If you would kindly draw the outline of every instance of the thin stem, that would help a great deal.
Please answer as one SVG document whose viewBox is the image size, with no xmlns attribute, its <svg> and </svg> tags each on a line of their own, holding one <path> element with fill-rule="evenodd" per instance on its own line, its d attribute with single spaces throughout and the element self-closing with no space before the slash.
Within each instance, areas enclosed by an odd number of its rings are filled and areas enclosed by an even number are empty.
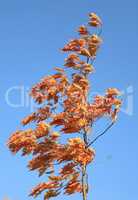
<svg viewBox="0 0 138 200">
<path fill-rule="evenodd" d="M 86 148 L 88 144 L 88 139 L 87 134 L 85 131 L 83 134 L 83 138 Z"/>
<path fill-rule="evenodd" d="M 88 186 L 88 178 L 87 171 L 87 167 L 88 166 L 84 165 L 82 167 L 82 192 L 83 200 L 87 200 Z M 88 140 L 87 133 L 85 130 L 83 133 L 83 140 L 85 144 L 85 148 L 87 148 L 88 144 Z M 89 63 L 90 59 L 91 58 L 87 57 L 87 63 Z M 84 76 L 87 77 L 87 75 Z"/>
<path fill-rule="evenodd" d="M 91 146 L 93 144 L 102 136 L 114 125 L 114 122 L 113 122 L 100 134 L 92 141 L 87 145 L 87 148 Z"/>
<path fill-rule="evenodd" d="M 86 165 L 82 166 L 82 190 L 83 200 L 87 200 L 87 186 L 86 182 L 87 178 L 86 180 L 87 176 L 86 171 Z"/>
<path fill-rule="evenodd" d="M 89 63 L 90 58 L 88 56 L 87 59 L 87 63 Z"/>
<path fill-rule="evenodd" d="M 82 192 L 83 200 L 87 200 L 88 186 L 88 179 L 87 170 L 87 166 L 86 165 L 82 165 Z M 85 130 L 83 133 L 83 140 L 85 144 L 85 148 L 87 148 L 88 142 L 87 132 Z"/>
</svg>

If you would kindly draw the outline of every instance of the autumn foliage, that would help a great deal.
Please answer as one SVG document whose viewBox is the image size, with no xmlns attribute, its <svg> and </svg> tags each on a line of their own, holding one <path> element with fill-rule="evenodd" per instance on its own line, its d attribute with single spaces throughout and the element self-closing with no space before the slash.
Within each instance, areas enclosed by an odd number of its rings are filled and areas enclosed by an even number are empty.
<svg viewBox="0 0 138 200">
<path fill-rule="evenodd" d="M 110 88 L 106 90 L 105 95 L 98 95 L 93 98 L 93 100 L 89 100 L 88 96 L 90 91 L 90 86 L 89 75 L 95 71 L 93 64 L 102 41 L 101 37 L 102 21 L 96 14 L 90 12 L 88 25 L 83 25 L 78 28 L 79 38 L 72 39 L 63 47 L 62 52 L 67 53 L 67 57 L 62 68 L 58 67 L 54 67 L 55 74 L 44 77 L 37 85 L 33 86 L 30 94 L 35 101 L 40 105 L 39 109 L 35 111 L 23 119 L 22 123 L 24 126 L 32 123 L 33 128 L 18 130 L 12 134 L 8 141 L 8 148 L 14 153 L 21 151 L 23 156 L 28 155 L 32 155 L 32 160 L 29 161 L 28 166 L 29 169 L 38 171 L 40 176 L 43 175 L 47 175 L 47 181 L 39 184 L 31 191 L 30 195 L 35 197 L 44 192 L 44 199 L 47 200 L 52 197 L 56 197 L 62 192 L 69 195 L 79 192 L 82 193 L 83 199 L 86 200 L 88 191 L 87 167 L 93 160 L 95 156 L 95 152 L 91 145 L 93 143 L 92 134 L 92 127 L 98 119 L 105 117 L 111 120 L 110 128 L 116 121 L 121 104 L 121 100 L 117 97 L 121 94 L 116 88 Z"/>
</svg>

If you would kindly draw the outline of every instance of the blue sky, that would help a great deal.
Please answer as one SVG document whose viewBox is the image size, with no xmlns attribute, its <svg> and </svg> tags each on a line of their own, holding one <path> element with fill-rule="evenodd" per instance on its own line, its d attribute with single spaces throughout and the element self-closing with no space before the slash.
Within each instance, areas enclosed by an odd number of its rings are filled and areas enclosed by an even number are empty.
<svg viewBox="0 0 138 200">
<path fill-rule="evenodd" d="M 96 150 L 96 158 L 92 166 L 89 170 L 91 189 L 89 195 L 89 199 L 96 200 L 106 199 L 107 200 L 137 199 L 138 162 L 137 158 L 138 152 L 137 113 L 137 97 L 136 95 L 138 87 L 137 69 L 138 61 L 136 56 L 138 43 L 137 32 L 138 15 L 136 10 L 138 6 L 138 2 L 135 0 L 127 1 L 129 0 L 108 0 L 104 1 L 96 0 L 62 0 L 58 1 L 54 0 L 28 0 L 21 1 L 13 0 L 0 0 L 0 67 L 1 71 L 0 80 L 0 114 L 1 118 L 0 135 L 0 200 L 7 196 L 12 200 L 22 200 L 31 199 L 27 195 L 30 190 L 40 180 L 35 173 L 29 173 L 26 167 L 26 159 L 19 156 L 12 156 L 5 144 L 7 139 L 12 132 L 19 128 L 19 123 L 22 118 L 30 112 L 30 105 L 28 106 L 25 99 L 25 106 L 14 107 L 9 105 L 6 97 L 7 91 L 9 91 L 9 101 L 17 104 L 20 100 L 20 92 L 18 87 L 24 87 L 25 92 L 42 77 L 47 74 L 52 72 L 52 66 L 59 66 L 63 64 L 64 55 L 60 53 L 59 48 L 62 48 L 67 40 L 72 38 L 77 35 L 74 31 L 77 27 L 87 21 L 87 14 L 92 11 L 100 15 L 104 21 L 103 36 L 104 42 L 95 62 L 96 73 L 91 77 L 92 86 L 94 92 L 103 93 L 107 87 L 117 87 L 124 92 L 124 103 L 122 112 L 120 113 L 118 122 L 106 135 L 93 146 Z M 71 200 L 81 197 L 78 195 L 74 195 Z M 98 124 L 98 129 L 102 129 L 103 125 Z M 65 200 L 71 199 L 69 197 L 64 197 Z M 13 90 L 9 90 L 12 87 L 17 87 Z"/>
</svg>

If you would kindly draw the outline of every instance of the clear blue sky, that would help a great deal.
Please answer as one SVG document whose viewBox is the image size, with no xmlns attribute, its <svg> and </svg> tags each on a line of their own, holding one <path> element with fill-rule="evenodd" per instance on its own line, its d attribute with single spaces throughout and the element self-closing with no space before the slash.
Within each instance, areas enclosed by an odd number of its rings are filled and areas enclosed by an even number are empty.
<svg viewBox="0 0 138 200">
<path fill-rule="evenodd" d="M 123 110 L 119 116 L 119 121 L 106 136 L 97 142 L 94 146 L 96 150 L 96 158 L 92 167 L 89 169 L 91 189 L 89 195 L 89 199 L 94 200 L 136 200 L 138 196 L 137 192 L 138 172 L 138 133 L 137 129 L 138 121 L 137 98 L 136 94 L 138 82 L 138 70 L 137 47 L 138 43 L 137 34 L 138 14 L 137 10 L 138 4 L 137 0 L 115 0 L 117 1 L 109 0 L 104 1 L 98 0 L 41 0 L 26 0 L 22 1 L 12 0 L 0 0 L 0 67 L 1 71 L 0 80 L 0 114 L 1 118 L 0 135 L 0 200 L 3 200 L 3 196 L 8 196 L 12 200 L 24 200 L 31 199 L 27 195 L 30 190 L 35 184 L 39 182 L 39 179 L 35 173 L 28 173 L 26 166 L 26 159 L 19 156 L 12 156 L 5 145 L 6 141 L 9 136 L 19 125 L 20 119 L 30 112 L 30 107 L 26 106 L 15 108 L 9 105 L 5 98 L 6 93 L 8 89 L 14 86 L 24 86 L 26 88 L 30 87 L 46 74 L 52 72 L 52 67 L 56 65 L 60 66 L 63 62 L 64 57 L 57 49 L 63 47 L 64 43 L 76 35 L 74 31 L 76 27 L 86 22 L 88 13 L 92 11 L 96 12 L 102 17 L 104 24 L 103 34 L 104 42 L 99 54 L 95 63 L 96 72 L 92 78 L 93 91 L 103 93 L 106 88 L 111 87 L 117 87 L 125 92 Z M 10 93 L 10 102 L 19 103 L 19 91 L 12 90 Z M 71 200 L 79 199 L 80 195 L 73 196 Z M 71 197 L 64 197 L 65 200 L 71 199 Z M 126 94 L 128 89 L 133 91 Z M 100 123 L 98 128 L 101 128 Z"/>
</svg>

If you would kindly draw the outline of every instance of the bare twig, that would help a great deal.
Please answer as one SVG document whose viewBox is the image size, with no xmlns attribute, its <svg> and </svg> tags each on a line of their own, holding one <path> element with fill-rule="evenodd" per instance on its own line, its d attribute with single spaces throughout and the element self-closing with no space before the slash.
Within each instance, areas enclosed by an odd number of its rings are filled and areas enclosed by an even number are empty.
<svg viewBox="0 0 138 200">
<path fill-rule="evenodd" d="M 87 145 L 87 148 L 91 146 L 93 144 L 102 136 L 114 125 L 114 122 L 112 122 L 106 129 L 93 140 Z"/>
</svg>

